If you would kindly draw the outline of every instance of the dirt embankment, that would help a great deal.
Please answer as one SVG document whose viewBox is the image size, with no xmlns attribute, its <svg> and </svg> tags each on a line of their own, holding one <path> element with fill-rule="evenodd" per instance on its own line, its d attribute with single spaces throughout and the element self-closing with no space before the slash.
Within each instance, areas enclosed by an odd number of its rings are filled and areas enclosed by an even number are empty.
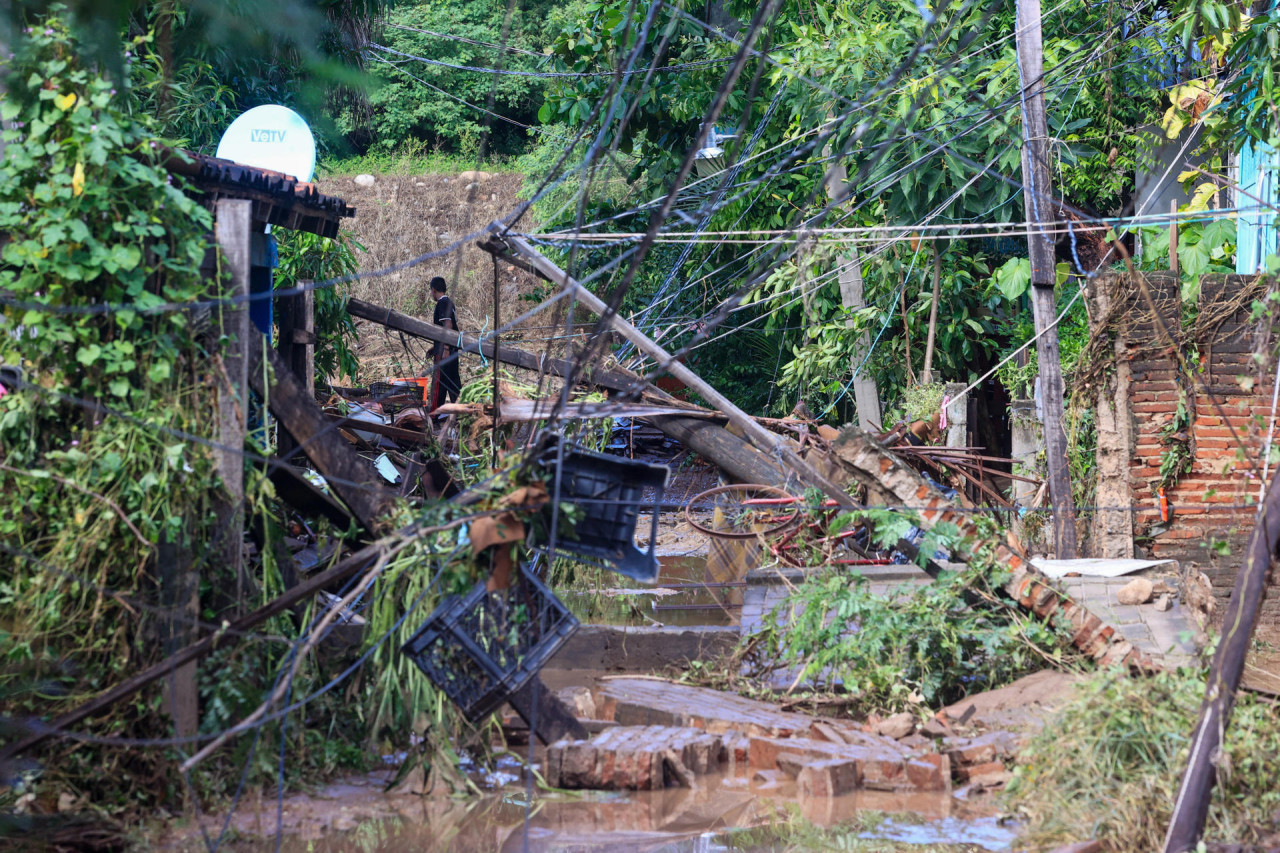
<svg viewBox="0 0 1280 853">
<path fill-rule="evenodd" d="M 517 208 L 524 176 L 506 171 L 456 174 L 375 175 L 373 185 L 357 185 L 354 175 L 330 176 L 318 181 L 321 191 L 340 196 L 358 209 L 355 219 L 345 221 L 343 229 L 366 248 L 360 256 L 361 273 L 373 273 L 431 252 L 440 252 Z M 444 276 L 457 306 L 461 328 L 472 333 L 493 328 L 493 263 L 489 255 L 476 247 L 474 238 L 466 240 L 458 250 L 396 272 L 357 281 L 351 289 L 355 297 L 430 321 L 433 307 L 427 291 L 431 276 Z M 422 363 L 429 351 L 425 341 L 411 341 L 407 351 L 399 336 L 361 320 L 358 348 L 362 381 L 423 370 Z M 533 293 L 539 279 L 508 264 L 499 264 L 500 310 L 504 323 L 533 305 L 520 297 Z M 527 346 L 538 351 L 559 318 L 549 313 L 530 322 L 520 332 Z M 469 359 L 463 361 L 463 381 L 481 366 Z M 517 227 L 528 231 L 534 224 L 527 214 Z"/>
</svg>

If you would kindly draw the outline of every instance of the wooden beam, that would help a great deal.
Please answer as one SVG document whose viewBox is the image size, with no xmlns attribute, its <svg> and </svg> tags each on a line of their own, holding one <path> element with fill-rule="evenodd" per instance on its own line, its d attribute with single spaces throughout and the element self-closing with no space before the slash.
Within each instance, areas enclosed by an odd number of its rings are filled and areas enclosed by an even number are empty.
<svg viewBox="0 0 1280 853">
<path fill-rule="evenodd" d="M 283 429 L 287 429 L 320 473 L 328 478 L 330 487 L 367 531 L 378 533 L 385 525 L 383 517 L 392 495 L 374 482 L 372 469 L 362 461 L 331 425 L 322 410 L 285 365 L 275 350 L 268 347 L 258 347 L 251 352 L 250 379 L 255 391 L 264 398 Z M 263 357 L 272 374 L 268 380 L 263 377 Z"/>
<path fill-rule="evenodd" d="M 351 315 L 415 337 L 458 347 L 458 333 L 381 306 L 353 298 L 348 301 L 347 310 Z M 563 377 L 570 375 L 574 363 L 570 360 L 544 356 L 507 346 L 495 347 L 492 341 L 479 339 L 464 333 L 459 351 L 463 353 L 481 354 L 485 357 L 533 371 L 545 370 L 551 374 Z M 581 377 L 582 382 L 617 391 L 636 391 L 645 387 L 642 379 L 622 372 L 599 369 L 588 369 Z"/>
<path fill-rule="evenodd" d="M 283 362 L 288 366 L 310 397 L 314 399 L 315 380 L 314 375 L 314 291 L 306 290 L 302 293 L 277 298 L 279 310 L 276 315 L 279 328 L 277 348 Z M 277 452 L 281 459 L 290 459 L 296 451 L 296 445 L 287 430 L 280 430 L 277 439 Z M 299 285 L 310 285 L 308 281 L 300 281 Z"/>
<path fill-rule="evenodd" d="M 247 351 L 255 349 L 251 344 L 261 341 L 251 325 L 247 302 L 241 301 L 220 306 L 214 317 L 219 321 L 222 340 L 219 355 L 223 376 L 218 385 L 217 403 L 218 413 L 217 441 L 224 449 L 214 449 L 215 464 L 225 492 L 215 499 L 215 510 L 221 518 L 229 519 L 213 546 L 219 553 L 218 563 L 230 570 L 239 585 L 243 570 L 244 447 L 247 429 Z M 250 253 L 251 205 L 247 201 L 224 199 L 217 202 L 215 216 L 215 236 L 220 255 L 220 270 L 227 275 L 224 298 L 246 300 L 250 292 Z"/>
<path fill-rule="evenodd" d="M 665 434 L 712 462 L 739 482 L 781 485 L 787 481 L 786 471 L 744 440 L 724 429 L 719 422 L 709 420 L 699 411 L 688 416 L 678 415 L 657 416 L 646 419 Z M 457 345 L 457 337 L 439 327 L 389 309 L 352 298 L 347 304 L 351 315 L 424 339 Z M 462 352 L 483 352 L 486 357 L 531 370 L 545 369 L 554 375 L 566 376 L 574 364 L 566 359 L 547 358 L 507 345 L 494 348 L 490 342 L 464 335 Z M 673 400 L 669 395 L 629 373 L 596 369 L 586 371 L 582 378 L 584 382 L 617 392 L 633 392 L 640 388 L 665 400 Z M 480 247 L 492 252 L 486 243 Z M 507 260 L 506 255 L 498 254 L 499 259 Z"/>
</svg>

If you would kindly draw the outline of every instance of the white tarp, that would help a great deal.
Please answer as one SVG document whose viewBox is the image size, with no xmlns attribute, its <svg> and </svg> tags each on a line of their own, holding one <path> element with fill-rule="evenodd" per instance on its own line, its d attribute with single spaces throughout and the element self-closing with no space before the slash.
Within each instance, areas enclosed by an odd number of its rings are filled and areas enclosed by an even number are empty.
<svg viewBox="0 0 1280 853">
<path fill-rule="evenodd" d="M 1070 573 L 1077 573 L 1081 576 L 1115 578 L 1140 570 L 1174 562 L 1169 560 L 1114 559 L 1099 558 L 1084 558 L 1080 559 L 1031 559 L 1032 565 L 1048 577 L 1056 579 L 1061 578 Z"/>
</svg>

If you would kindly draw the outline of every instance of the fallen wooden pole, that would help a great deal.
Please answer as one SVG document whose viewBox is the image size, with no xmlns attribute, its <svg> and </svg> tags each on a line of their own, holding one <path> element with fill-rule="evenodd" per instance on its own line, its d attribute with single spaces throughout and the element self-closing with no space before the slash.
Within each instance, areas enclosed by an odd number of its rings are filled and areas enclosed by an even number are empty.
<svg viewBox="0 0 1280 853">
<path fill-rule="evenodd" d="M 784 469 L 743 439 L 727 431 L 718 423 L 707 420 L 702 410 L 693 410 L 689 416 L 679 415 L 656 416 L 646 419 L 664 433 L 715 464 L 731 476 L 743 482 L 782 484 L 786 479 Z M 347 306 L 352 315 L 415 337 L 457 345 L 457 337 L 442 328 L 391 310 L 352 298 Z M 478 340 L 464 335 L 461 351 L 469 353 L 481 352 L 487 357 L 530 370 L 544 369 L 563 378 L 571 372 L 574 363 L 564 359 L 544 357 L 510 346 L 493 347 L 491 342 Z M 595 370 L 586 372 L 582 381 L 613 391 L 632 392 L 641 389 L 667 400 L 673 399 L 661 390 L 645 384 L 639 377 L 616 371 Z M 509 256 L 499 255 L 505 261 Z"/>
<path fill-rule="evenodd" d="M 254 611 L 228 624 L 225 628 L 177 651 L 161 662 L 127 679 L 71 711 L 56 718 L 45 727 L 6 747 L 0 754 L 0 766 L 7 764 L 12 758 L 126 698 L 184 665 L 241 639 L 241 635 L 332 584 L 348 578 L 371 563 L 379 553 L 381 546 L 369 546 L 344 559 L 334 566 L 306 580 Z"/>
<path fill-rule="evenodd" d="M 353 316 L 412 336 L 455 347 L 462 353 L 481 354 L 485 357 L 532 371 L 544 370 L 556 376 L 566 377 L 571 374 L 574 364 L 571 360 L 535 354 L 508 346 L 495 346 L 492 341 L 463 334 L 459 346 L 459 334 L 438 326 L 384 307 L 353 298 L 348 301 L 347 310 Z M 637 377 L 616 371 L 588 370 L 580 381 L 617 391 L 633 391 L 644 388 L 644 382 Z"/>
<path fill-rule="evenodd" d="M 1239 686 L 1271 565 L 1280 536 L 1280 474 L 1280 468 L 1273 476 L 1249 541 L 1244 565 L 1237 576 L 1224 618 L 1223 636 L 1216 650 L 1207 681 L 1205 697 L 1191 743 L 1191 748 L 1163 849 L 1165 853 L 1185 853 L 1196 848 L 1204 828 L 1216 775 L 1216 760 Z"/>
</svg>

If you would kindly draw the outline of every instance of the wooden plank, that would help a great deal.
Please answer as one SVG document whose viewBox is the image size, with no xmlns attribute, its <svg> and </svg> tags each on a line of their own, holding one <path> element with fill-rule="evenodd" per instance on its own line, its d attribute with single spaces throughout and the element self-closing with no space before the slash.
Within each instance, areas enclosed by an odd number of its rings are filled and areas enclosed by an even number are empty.
<svg viewBox="0 0 1280 853">
<path fill-rule="evenodd" d="M 328 413 L 324 417 L 330 422 L 343 428 L 368 432 L 387 437 L 397 441 L 402 441 L 420 445 L 430 444 L 432 440 L 432 434 L 384 424 L 379 424 Z"/>
<path fill-rule="evenodd" d="M 332 490 L 350 510 L 362 527 L 377 534 L 386 524 L 382 517 L 388 506 L 392 495 L 373 481 L 373 471 L 356 454 L 330 423 L 320 408 L 282 361 L 274 349 L 264 348 L 265 354 L 256 350 L 250 354 L 250 381 L 254 388 L 268 403 L 269 409 L 277 418 L 281 427 L 288 430 L 318 471 L 328 479 Z M 262 359 L 266 357 L 271 374 L 268 387 L 264 387 Z"/>
<path fill-rule="evenodd" d="M 156 552 L 156 568 L 160 581 L 162 599 L 169 614 L 161 626 L 164 654 L 169 655 L 194 641 L 198 635 L 198 621 L 200 614 L 197 573 L 193 570 L 190 546 L 166 537 L 158 545 Z M 163 695 L 164 706 L 174 724 L 174 734 L 180 738 L 197 734 L 199 723 L 199 701 L 197 685 L 197 664 L 192 661 L 172 667 Z"/>
</svg>

